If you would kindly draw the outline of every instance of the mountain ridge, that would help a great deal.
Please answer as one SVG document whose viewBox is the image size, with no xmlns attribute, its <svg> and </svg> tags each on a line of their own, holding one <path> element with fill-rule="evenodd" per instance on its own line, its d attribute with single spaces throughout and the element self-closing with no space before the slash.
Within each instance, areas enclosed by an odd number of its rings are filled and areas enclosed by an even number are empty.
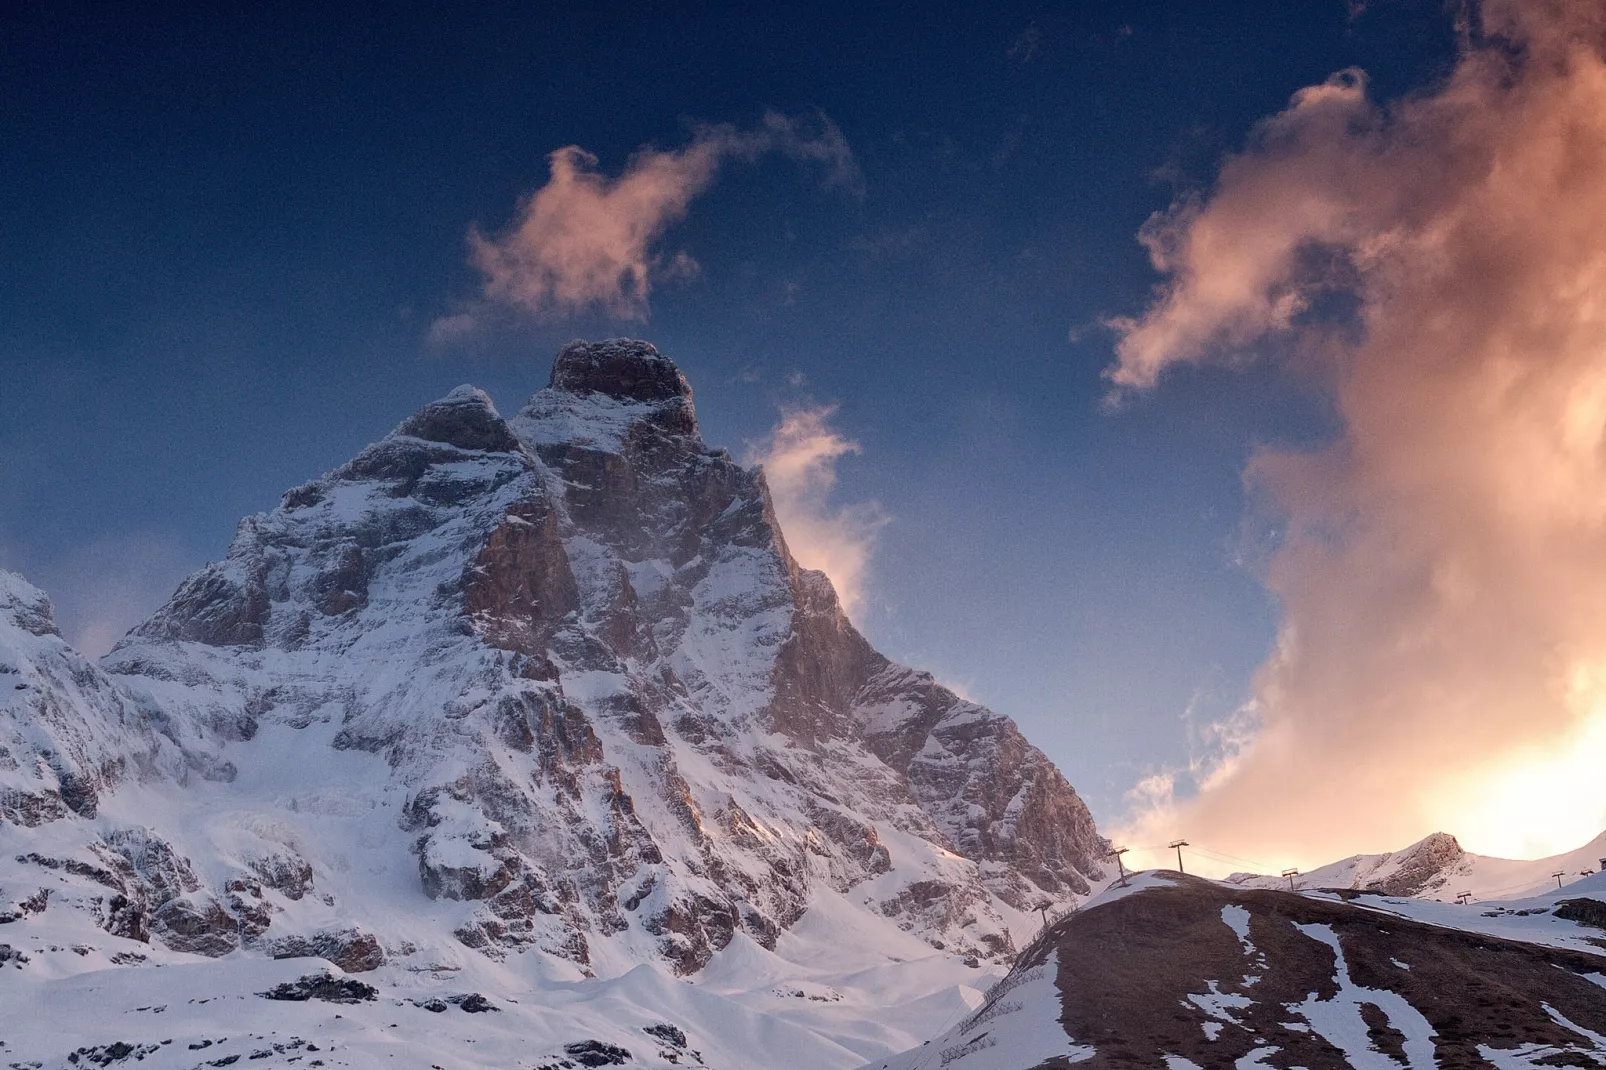
<svg viewBox="0 0 1606 1070">
<path fill-rule="evenodd" d="M 1267 1066 L 1331 1070 L 1365 1067 L 1489 1067 L 1596 1066 L 1606 1059 L 1606 941 L 1600 938 L 1606 877 L 1592 876 L 1579 891 L 1597 899 L 1569 900 L 1564 892 L 1510 903 L 1497 915 L 1447 904 L 1242 887 L 1170 871 L 1142 871 L 1052 925 L 1025 949 L 1008 976 L 988 990 L 969 1015 L 910 1051 L 867 1063 L 863 1070 L 1046 1070 L 1050 1068 Z M 1566 906 L 1592 902 L 1600 912 L 1591 919 Z"/>
<path fill-rule="evenodd" d="M 1102 881 L 1105 844 L 1077 793 L 1011 721 L 878 654 L 846 617 L 825 574 L 802 568 L 788 550 L 762 474 L 701 441 L 690 387 L 674 364 L 646 342 L 615 340 L 564 346 L 547 387 L 507 419 L 483 392 L 465 385 L 419 410 L 345 464 L 284 494 L 277 508 L 242 520 L 227 556 L 193 575 L 95 667 L 79 658 L 73 671 L 106 691 L 107 711 L 82 698 L 59 698 L 85 724 L 116 716 L 135 724 L 156 759 L 97 786 L 98 807 L 11 807 L 1 828 L 0 912 L 37 922 L 19 903 L 49 886 L 49 912 L 84 918 L 84 967 L 151 953 L 137 944 L 214 957 L 316 955 L 348 969 L 386 973 L 477 955 L 549 976 L 616 976 L 647 963 L 692 977 L 740 936 L 768 954 L 821 898 L 849 904 L 866 931 L 911 938 L 963 971 L 1009 960 L 1040 903 L 1070 904 Z"/>
<path fill-rule="evenodd" d="M 1573 850 L 1535 860 L 1509 859 L 1466 851 L 1452 834 L 1438 832 L 1397 851 L 1354 855 L 1300 874 L 1295 883 L 1306 888 L 1352 890 L 1399 897 L 1454 899 L 1466 892 L 1471 899 L 1510 898 L 1542 892 L 1556 881 L 1558 872 L 1564 885 L 1606 868 L 1606 832 Z M 1239 871 L 1226 879 L 1231 883 L 1247 887 L 1284 887 L 1288 878 Z"/>
</svg>

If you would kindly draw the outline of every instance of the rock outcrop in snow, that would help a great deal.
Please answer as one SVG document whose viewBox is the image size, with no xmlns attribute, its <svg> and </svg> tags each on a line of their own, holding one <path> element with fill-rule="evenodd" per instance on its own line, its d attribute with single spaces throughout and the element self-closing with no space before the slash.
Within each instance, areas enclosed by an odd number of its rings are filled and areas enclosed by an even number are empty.
<svg viewBox="0 0 1606 1070">
<path fill-rule="evenodd" d="M 139 767 L 147 800 L 107 814 L 76 838 L 62 833 L 0 887 L 54 867 L 92 867 L 111 849 L 133 872 L 120 882 L 140 921 L 124 930 L 198 953 L 318 954 L 361 969 L 448 938 L 493 957 L 533 949 L 592 971 L 655 960 L 692 973 L 740 934 L 770 948 L 822 892 L 848 897 L 868 914 L 959 958 L 1008 960 L 1025 911 L 1087 894 L 1106 846 L 1076 792 L 1010 721 L 879 655 L 847 620 L 825 575 L 800 568 L 788 551 L 761 474 L 702 442 L 686 378 L 646 342 L 572 343 L 557 356 L 550 383 L 510 420 L 468 386 L 421 410 L 344 466 L 287 493 L 276 510 L 243 520 L 226 560 L 202 569 L 95 669 L 78 661 L 44 624 L 3 633 L 31 636 L 18 672 L 57 659 L 51 694 L 92 747 L 37 741 L 8 748 L 35 788 L 8 788 L 8 821 L 33 824 L 95 813 L 87 804 Z M 95 877 L 84 876 L 81 901 L 93 904 Z"/>
<path fill-rule="evenodd" d="M 171 750 L 107 676 L 68 646 L 59 633 L 47 596 L 15 574 L 0 570 L 0 821 L 31 827 L 72 816 L 94 818 L 102 797 L 128 778 L 153 775 Z"/>
</svg>

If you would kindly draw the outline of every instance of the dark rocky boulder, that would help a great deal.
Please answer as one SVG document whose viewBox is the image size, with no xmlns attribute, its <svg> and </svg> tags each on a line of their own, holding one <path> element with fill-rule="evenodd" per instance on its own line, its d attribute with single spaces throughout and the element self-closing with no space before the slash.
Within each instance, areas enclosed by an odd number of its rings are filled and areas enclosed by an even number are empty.
<svg viewBox="0 0 1606 1070">
<path fill-rule="evenodd" d="M 337 978 L 329 974 L 306 975 L 293 982 L 282 983 L 270 990 L 259 994 L 262 998 L 281 1001 L 302 1002 L 313 1000 L 345 1004 L 373 1001 L 377 998 L 377 990 L 364 982 L 344 977 Z"/>
<path fill-rule="evenodd" d="M 311 957 L 323 958 L 347 973 L 361 973 L 377 969 L 386 962 L 386 954 L 375 935 L 355 928 L 321 931 L 308 936 L 284 936 L 268 941 L 265 946 L 273 958 L 280 959 Z"/>
</svg>

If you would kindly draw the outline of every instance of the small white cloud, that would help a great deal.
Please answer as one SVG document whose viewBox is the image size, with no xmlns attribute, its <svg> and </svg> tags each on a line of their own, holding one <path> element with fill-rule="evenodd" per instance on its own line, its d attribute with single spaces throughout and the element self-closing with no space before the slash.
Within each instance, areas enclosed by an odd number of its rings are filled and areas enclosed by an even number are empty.
<svg viewBox="0 0 1606 1070">
<path fill-rule="evenodd" d="M 836 405 L 789 408 L 764 442 L 749 446 L 746 462 L 761 464 L 789 550 L 802 566 L 823 571 L 832 580 L 844 609 L 851 617 L 864 606 L 867 567 L 877 534 L 888 518 L 876 501 L 839 506 L 831 501 L 839 458 L 860 452 L 860 445 L 831 427 Z"/>
<path fill-rule="evenodd" d="M 1033 24 L 1018 34 L 1007 51 L 1007 57 L 1021 64 L 1027 64 L 1036 59 L 1040 51 L 1042 36 L 1040 30 Z"/>
</svg>

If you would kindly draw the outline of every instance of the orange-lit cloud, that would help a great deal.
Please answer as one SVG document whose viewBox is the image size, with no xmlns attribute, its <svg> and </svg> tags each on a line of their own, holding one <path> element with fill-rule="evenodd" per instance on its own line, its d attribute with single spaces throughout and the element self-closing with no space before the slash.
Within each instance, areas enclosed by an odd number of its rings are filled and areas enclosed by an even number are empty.
<svg viewBox="0 0 1606 1070">
<path fill-rule="evenodd" d="M 749 448 L 746 462 L 762 464 L 775 509 L 791 553 L 803 567 L 821 570 L 831 579 L 845 611 L 852 617 L 864 606 L 866 570 L 878 530 L 887 519 L 877 502 L 837 505 L 830 499 L 836 482 L 836 462 L 843 456 L 860 452 L 860 445 L 830 426 L 836 406 L 811 406 L 786 409 L 767 440 Z"/>
<path fill-rule="evenodd" d="M 1441 827 L 1475 850 L 1531 857 L 1578 845 L 1606 827 L 1606 44 L 1606 7 L 1593 0 L 1485 0 L 1474 13 L 1455 69 L 1441 85 L 1385 107 L 1371 101 L 1359 71 L 1301 91 L 1222 170 L 1213 189 L 1152 219 L 1141 235 L 1167 282 L 1143 316 L 1123 322 L 1112 379 L 1120 390 L 1147 389 L 1178 363 L 1287 360 L 1330 391 L 1343 427 L 1335 442 L 1315 452 L 1261 451 L 1245 478 L 1281 517 L 1282 539 L 1265 577 L 1284 613 L 1276 649 L 1257 674 L 1251 708 L 1259 729 L 1197 775 L 1203 786 L 1191 799 L 1167 799 L 1165 782 L 1145 785 L 1148 806 L 1132 834 L 1162 839 L 1173 833 L 1271 863 L 1312 864 L 1355 851 L 1397 847 Z M 1354 317 L 1333 314 L 1333 294 L 1353 303 Z"/>
<path fill-rule="evenodd" d="M 701 126 L 687 146 L 671 150 L 642 148 L 616 178 L 600 172 L 597 157 L 577 146 L 560 147 L 549 156 L 550 180 L 520 203 L 514 220 L 502 233 L 487 237 L 476 227 L 469 232 L 470 259 L 481 275 L 481 301 L 434 323 L 433 339 L 443 342 L 474 331 L 488 308 L 505 308 L 544 319 L 597 311 L 618 319 L 646 320 L 649 294 L 657 283 L 696 276 L 698 264 L 685 252 L 665 256 L 656 247 L 668 228 L 686 216 L 691 202 L 712 184 L 728 160 L 753 161 L 773 151 L 824 170 L 826 184 L 854 188 L 859 180 L 854 158 L 840 131 L 823 116 L 808 124 L 771 112 L 757 129 L 741 130 L 729 125 Z"/>
</svg>

